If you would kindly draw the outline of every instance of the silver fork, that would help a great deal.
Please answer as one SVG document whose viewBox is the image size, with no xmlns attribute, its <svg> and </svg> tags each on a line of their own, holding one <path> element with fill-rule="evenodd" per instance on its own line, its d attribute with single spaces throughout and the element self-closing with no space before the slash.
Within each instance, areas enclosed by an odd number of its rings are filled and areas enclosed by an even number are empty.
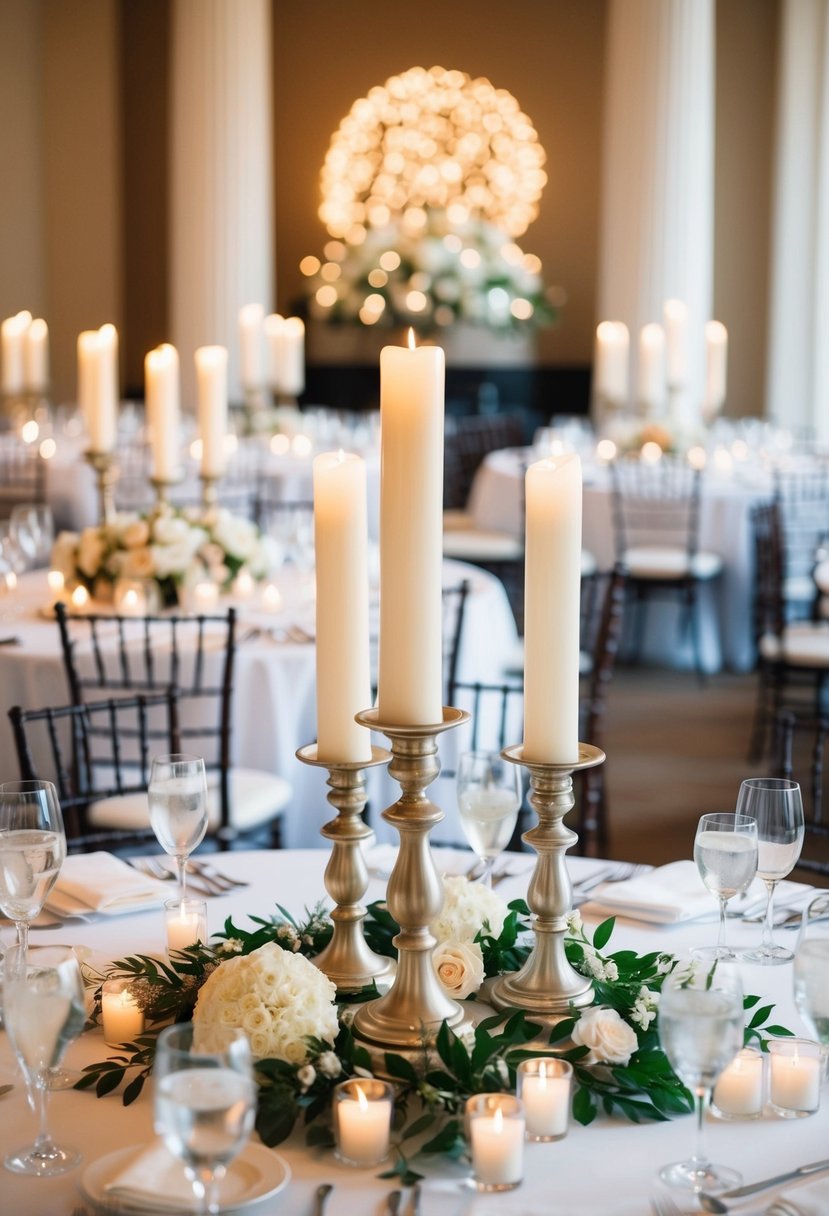
<svg viewBox="0 0 829 1216">
<path fill-rule="evenodd" d="M 129 859 L 129 864 L 139 871 L 162 881 L 177 881 L 177 875 L 158 859 L 146 855 Z M 193 889 L 204 895 L 213 896 L 224 894 L 226 889 L 204 876 L 197 875 L 191 883 Z"/>
<path fill-rule="evenodd" d="M 626 880 L 648 870 L 650 867 L 642 864 L 626 862 L 613 863 L 608 867 L 595 873 L 582 881 L 573 884 L 573 891 L 576 898 L 581 902 L 587 902 L 584 897 L 604 883 L 613 883 Z"/>
<path fill-rule="evenodd" d="M 196 860 L 191 858 L 187 864 L 188 871 L 212 881 L 228 890 L 235 888 L 249 887 L 249 882 L 237 879 L 217 869 L 212 865 L 200 859 Z"/>
</svg>

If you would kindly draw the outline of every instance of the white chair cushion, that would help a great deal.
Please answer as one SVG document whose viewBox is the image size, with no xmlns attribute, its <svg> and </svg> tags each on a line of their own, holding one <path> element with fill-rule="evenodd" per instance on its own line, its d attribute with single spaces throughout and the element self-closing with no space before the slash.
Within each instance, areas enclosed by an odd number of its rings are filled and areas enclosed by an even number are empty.
<svg viewBox="0 0 829 1216">
<path fill-rule="evenodd" d="M 818 563 L 815 567 L 813 574 L 813 579 L 820 591 L 829 593 L 829 560 L 825 560 Z"/>
<path fill-rule="evenodd" d="M 523 556 L 524 549 L 522 540 L 508 533 L 481 530 L 474 528 L 463 528 L 456 531 L 444 531 L 443 540 L 443 552 L 445 557 L 459 560 L 476 561 L 519 561 Z"/>
<path fill-rule="evenodd" d="M 829 666 L 829 629 L 823 623 L 803 622 L 794 623 L 785 627 L 780 638 L 773 634 L 766 634 L 760 640 L 758 648 L 762 657 L 770 661 L 777 661 L 781 659 L 794 666 L 817 667 Z"/>
<path fill-rule="evenodd" d="M 689 575 L 697 579 L 709 579 L 718 575 L 722 569 L 722 558 L 717 554 L 703 551 L 695 554 L 691 560 L 684 549 L 652 546 L 645 546 L 640 548 L 631 548 L 625 552 L 622 559 L 632 577 L 646 579 L 675 579 L 684 577 Z"/>
<path fill-rule="evenodd" d="M 783 580 L 783 596 L 785 601 L 810 603 L 814 599 L 816 592 L 815 581 L 808 575 L 789 576 Z"/>
<path fill-rule="evenodd" d="M 231 825 L 241 832 L 267 822 L 283 811 L 290 801 L 293 791 L 289 783 L 281 777 L 260 770 L 233 768 L 230 774 Z M 150 827 L 147 796 L 145 792 L 103 799 L 91 805 L 88 812 L 89 825 L 96 829 L 140 830 Z M 219 774 L 214 771 L 208 773 L 208 833 L 217 830 L 220 823 L 220 801 Z"/>
</svg>

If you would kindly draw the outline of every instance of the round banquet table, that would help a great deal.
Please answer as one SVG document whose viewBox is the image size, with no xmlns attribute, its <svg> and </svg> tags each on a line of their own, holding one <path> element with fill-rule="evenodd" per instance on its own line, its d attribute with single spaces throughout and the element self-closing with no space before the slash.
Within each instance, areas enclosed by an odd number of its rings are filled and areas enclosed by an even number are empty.
<svg viewBox="0 0 829 1216">
<path fill-rule="evenodd" d="M 713 470 L 703 481 L 699 541 L 700 548 L 721 555 L 724 573 L 714 586 L 702 588 L 702 653 L 706 669 L 717 670 L 724 665 L 735 672 L 751 670 L 755 659 L 752 629 L 753 562 L 750 511 L 755 502 L 768 500 L 773 490 L 769 470 L 748 465 L 736 467 L 730 476 Z M 474 479 L 467 507 L 478 529 L 506 531 L 518 536 L 523 530 L 522 512 L 523 506 L 522 478 L 526 465 L 539 456 L 530 449 L 505 449 L 487 454 Z M 614 538 L 611 490 L 606 467 L 586 460 L 583 465 L 583 545 L 595 556 L 600 569 L 610 569 L 614 560 Z M 655 603 L 648 610 L 648 633 L 644 648 L 644 658 L 679 666 L 692 666 L 694 661 L 689 639 L 680 642 L 677 608 L 671 603 Z"/>
<path fill-rule="evenodd" d="M 601 1115 L 589 1128 L 574 1124 L 562 1142 L 526 1145 L 524 1185 L 510 1194 L 479 1196 L 463 1186 L 464 1166 L 429 1157 L 422 1201 L 422 1216 L 644 1216 L 659 1165 L 688 1157 L 694 1141 L 693 1117 L 640 1126 Z M 151 1096 L 147 1085 L 137 1102 L 124 1109 L 117 1094 L 98 1100 L 90 1091 L 57 1091 L 50 1098 L 50 1125 L 57 1141 L 73 1144 L 83 1152 L 84 1162 L 74 1171 L 56 1179 L 31 1179 L 0 1171 L 1 1210 L 15 1216 L 69 1216 L 80 1203 L 77 1185 L 87 1165 L 119 1148 L 145 1143 L 152 1139 Z M 327 854 L 324 850 L 228 853 L 219 858 L 222 870 L 251 884 L 208 902 L 209 931 L 218 932 L 228 914 L 244 926 L 249 914 L 268 915 L 277 902 L 297 916 L 324 893 L 322 877 Z M 708 1120 L 705 1145 L 713 1159 L 734 1166 L 750 1181 L 825 1157 L 829 1124 L 829 1100 L 824 1086 L 824 1107 L 811 1118 L 788 1121 L 765 1116 L 749 1122 Z M 394 1182 L 378 1178 L 379 1170 L 357 1169 L 340 1164 L 330 1151 L 306 1150 L 302 1130 L 277 1149 L 293 1173 L 289 1186 L 277 1196 L 245 1209 L 260 1216 L 310 1216 L 315 1188 L 321 1182 L 334 1183 L 325 1216 L 380 1215 Z M 67 922 L 61 928 L 32 931 L 33 944 L 63 943 L 86 946 L 97 964 L 135 952 L 157 952 L 163 948 L 162 911 L 153 909 L 134 915 Z M 661 949 L 676 953 L 712 938 L 717 928 L 712 922 L 679 926 L 648 926 L 619 918 L 610 949 L 631 948 L 641 953 Z M 0 1142 L 6 1149 L 34 1135 L 35 1121 L 27 1106 L 5 1032 L 0 1035 L 0 1083 L 15 1080 L 15 1090 L 0 1099 Z M 776 1002 L 775 1019 L 801 1035 L 805 1031 L 791 997 L 791 967 L 742 966 L 744 989 Z M 85 1032 L 68 1050 L 64 1066 L 75 1069 L 106 1057 L 100 1029 Z M 506 901 L 525 894 L 532 857 L 522 854 L 510 858 L 510 870 L 522 869 L 498 888 Z M 759 926 L 730 922 L 732 944 L 744 947 L 757 941 Z M 602 863 L 576 856 L 568 861 L 573 879 L 583 876 Z M 372 877 L 366 901 L 383 897 L 384 881 Z M 764 1210 L 769 1198 L 755 1208 L 741 1208 L 746 1216 Z M 435 851 L 437 866 L 448 855 Z"/>
<path fill-rule="evenodd" d="M 295 625 L 314 632 L 314 576 L 286 566 L 274 580 L 282 593 L 283 609 L 275 615 L 256 610 L 253 601 L 235 601 L 239 615 L 233 708 L 232 763 L 282 775 L 293 785 L 294 797 L 283 818 L 283 843 L 291 847 L 317 846 L 320 828 L 333 813 L 326 800 L 326 771 L 299 763 L 295 751 L 316 739 L 316 660 L 314 643 L 279 639 L 265 632 L 250 637 L 252 629 L 277 629 Z M 62 664 L 58 624 L 41 614 L 50 601 L 45 571 L 36 571 L 21 577 L 18 591 L 0 602 L 0 638 L 14 637 L 15 643 L 0 645 L 0 745 L 6 781 L 18 775 L 8 711 L 15 704 L 30 708 L 62 705 L 70 700 Z M 503 584 L 494 576 L 474 566 L 448 560 L 443 563 L 444 586 L 453 587 L 469 579 L 458 665 L 458 679 L 487 681 L 498 678 L 517 641 L 514 620 Z M 397 795 L 384 770 L 369 770 L 367 784 L 371 806 L 379 810 Z M 454 767 L 454 755 L 463 743 L 464 733 L 452 731 L 443 737 L 441 747 L 444 768 Z M 456 841 L 463 838 L 459 828 L 450 822 L 437 835 Z M 380 839 L 390 839 L 391 831 L 375 813 L 372 823 Z M 377 595 L 372 596 L 372 636 L 376 639 Z M 380 736 L 374 741 L 385 747 L 389 740 Z"/>
</svg>

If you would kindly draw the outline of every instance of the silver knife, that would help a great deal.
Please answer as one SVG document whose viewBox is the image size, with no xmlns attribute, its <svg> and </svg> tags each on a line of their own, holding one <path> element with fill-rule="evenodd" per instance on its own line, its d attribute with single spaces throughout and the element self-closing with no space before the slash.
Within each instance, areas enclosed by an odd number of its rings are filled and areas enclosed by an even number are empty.
<svg viewBox="0 0 829 1216">
<path fill-rule="evenodd" d="M 729 1211 L 723 1200 L 740 1199 L 755 1194 L 766 1189 L 772 1189 L 791 1181 L 829 1170 L 829 1158 L 815 1163 L 804 1165 L 788 1172 L 751 1184 L 732 1189 L 717 1196 L 700 1193 L 698 1197 L 704 1211 L 721 1214 Z"/>
</svg>

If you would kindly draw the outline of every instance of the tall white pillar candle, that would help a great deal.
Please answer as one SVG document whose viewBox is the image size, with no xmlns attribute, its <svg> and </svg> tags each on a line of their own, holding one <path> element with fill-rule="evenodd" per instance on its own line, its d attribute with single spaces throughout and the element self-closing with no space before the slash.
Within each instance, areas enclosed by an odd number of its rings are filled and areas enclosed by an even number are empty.
<svg viewBox="0 0 829 1216">
<path fill-rule="evenodd" d="M 239 313 L 240 369 L 240 376 L 243 389 L 248 390 L 260 387 L 264 383 L 263 370 L 263 323 L 264 311 L 261 304 L 253 303 L 242 307 Z"/>
<path fill-rule="evenodd" d="M 31 314 L 24 311 L 5 319 L 0 327 L 0 343 L 2 347 L 2 391 L 9 395 L 20 393 L 24 387 L 24 352 L 25 336 L 31 322 Z"/>
<path fill-rule="evenodd" d="M 177 479 L 180 469 L 180 373 L 178 352 L 172 344 L 162 344 L 145 355 L 145 385 L 146 415 L 150 431 L 154 476 L 161 481 L 173 481 Z"/>
<path fill-rule="evenodd" d="M 285 318 L 278 314 L 272 314 L 265 318 L 264 327 L 268 356 L 268 380 L 271 387 L 277 394 L 293 397 L 299 396 L 305 388 L 305 329 L 303 321 L 296 317 Z"/>
<path fill-rule="evenodd" d="M 32 321 L 26 332 L 24 340 L 24 376 L 25 388 L 31 393 L 43 393 L 48 386 L 49 376 L 49 342 L 48 325 L 44 319 L 38 318 Z"/>
<path fill-rule="evenodd" d="M 525 699 L 524 762 L 568 764 L 578 760 L 579 635 L 582 509 L 582 481 L 580 459 L 574 454 L 568 453 L 532 464 L 526 473 L 525 656 L 524 695 Z"/>
<path fill-rule="evenodd" d="M 397 725 L 426 725 L 442 721 L 442 527 L 445 358 L 441 347 L 408 348 L 389 346 L 381 350 L 380 624 L 378 710 L 381 721 Z"/>
<path fill-rule="evenodd" d="M 357 762 L 371 759 L 370 733 L 354 721 L 355 714 L 371 705 L 369 642 L 369 605 L 367 501 L 365 462 L 358 456 L 341 452 L 318 455 L 313 462 L 313 481 L 316 571 L 316 682 L 318 759 L 330 762 Z"/>
<path fill-rule="evenodd" d="M 221 477 L 225 468 L 225 436 L 227 428 L 228 394 L 228 353 L 226 348 L 221 346 L 207 346 L 196 349 L 195 358 L 197 385 L 199 430 L 202 443 L 201 471 L 204 477 Z"/>
<path fill-rule="evenodd" d="M 266 316 L 263 322 L 263 330 L 265 341 L 267 378 L 267 383 L 273 391 L 278 392 L 280 371 L 280 339 L 284 318 L 279 314 L 274 313 Z"/>
<path fill-rule="evenodd" d="M 703 409 L 704 417 L 708 420 L 713 419 L 722 407 L 726 396 L 727 352 L 728 338 L 726 327 L 719 321 L 708 321 L 705 327 L 706 359 L 706 378 Z"/>
<path fill-rule="evenodd" d="M 663 306 L 663 324 L 665 336 L 667 383 L 673 387 L 685 385 L 688 375 L 688 309 L 685 303 L 676 299 L 668 299 Z"/>
<path fill-rule="evenodd" d="M 115 446 L 117 431 L 117 405 L 119 393 L 118 368 L 118 335 L 114 325 L 108 324 L 95 331 L 83 331 L 78 337 L 77 347 L 78 359 L 78 402 L 84 417 L 91 451 L 99 453 L 111 452 Z"/>
<path fill-rule="evenodd" d="M 652 322 L 641 329 L 639 340 L 638 389 L 637 394 L 638 405 L 645 408 L 649 412 L 658 412 L 664 406 L 666 390 L 665 333 L 661 326 Z"/>
<path fill-rule="evenodd" d="M 596 336 L 595 382 L 597 396 L 616 404 L 621 404 L 627 400 L 629 389 L 629 333 L 626 325 L 621 322 L 605 321 L 598 324 Z"/>
</svg>

